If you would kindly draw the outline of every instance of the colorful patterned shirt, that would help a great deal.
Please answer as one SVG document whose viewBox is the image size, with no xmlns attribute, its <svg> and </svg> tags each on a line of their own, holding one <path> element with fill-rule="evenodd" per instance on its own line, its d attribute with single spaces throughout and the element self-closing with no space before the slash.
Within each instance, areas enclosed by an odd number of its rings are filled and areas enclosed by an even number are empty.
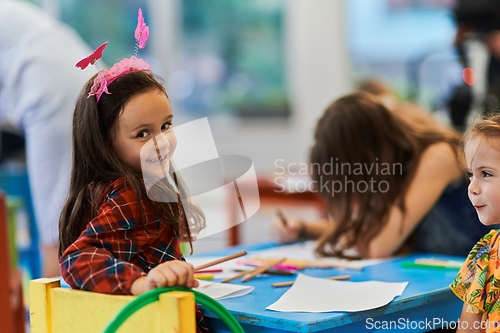
<svg viewBox="0 0 500 333">
<path fill-rule="evenodd" d="M 77 240 L 65 250 L 60 259 L 61 270 L 63 278 L 72 288 L 103 293 L 121 295 L 129 295 L 132 283 L 138 278 L 145 275 L 160 263 L 171 260 L 185 260 L 182 255 L 178 241 L 170 227 L 160 222 L 149 207 L 142 210 L 144 224 L 148 231 L 141 225 L 139 210 L 139 203 L 131 186 L 127 186 L 124 178 L 120 178 L 110 184 L 104 192 L 103 202 L 96 216 L 88 224 Z M 208 332 L 200 311 L 196 306 L 196 313 L 198 332 Z"/>
<path fill-rule="evenodd" d="M 499 230 L 492 230 L 486 235 L 473 247 L 460 271 L 450 287 L 453 292 L 468 305 L 466 312 L 471 313 L 482 313 L 481 326 L 481 332 L 500 332 L 500 260 L 498 256 L 498 249 L 500 241 Z"/>
</svg>

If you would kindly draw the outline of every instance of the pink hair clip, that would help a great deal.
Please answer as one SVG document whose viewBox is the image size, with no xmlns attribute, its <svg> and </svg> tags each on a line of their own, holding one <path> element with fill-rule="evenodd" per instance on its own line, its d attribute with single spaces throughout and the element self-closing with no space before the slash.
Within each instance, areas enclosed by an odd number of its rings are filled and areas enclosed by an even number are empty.
<svg viewBox="0 0 500 333">
<path fill-rule="evenodd" d="M 145 24 L 141 9 L 139 9 L 138 12 L 138 23 L 135 32 L 135 39 L 137 40 L 139 49 L 140 47 L 142 50 L 145 46 L 149 36 L 149 27 Z"/>
<path fill-rule="evenodd" d="M 150 70 L 150 64 L 142 59 L 135 56 L 137 52 L 137 47 L 144 48 L 149 36 L 149 27 L 145 24 L 141 8 L 138 11 L 138 23 L 135 32 L 135 37 L 137 41 L 136 46 L 135 55 L 129 59 L 125 58 L 119 62 L 114 64 L 112 68 L 101 71 L 95 79 L 87 98 L 96 95 L 97 104 L 103 93 L 110 94 L 107 88 L 114 80 L 123 75 L 132 72 L 142 70 Z M 103 55 L 103 51 L 107 44 L 107 42 L 97 48 L 90 56 L 83 59 L 76 64 L 76 67 L 80 67 L 83 71 L 89 64 L 93 64 Z"/>
<path fill-rule="evenodd" d="M 101 58 L 103 54 L 103 50 L 104 50 L 108 43 L 106 43 L 108 42 L 104 43 L 100 46 L 89 56 L 79 61 L 75 66 L 81 68 L 82 70 L 84 69 L 90 64 L 94 65 L 97 60 Z"/>
<path fill-rule="evenodd" d="M 88 98 L 93 95 L 97 95 L 97 102 L 98 102 L 103 93 L 110 94 L 107 88 L 111 83 L 119 77 L 123 75 L 134 71 L 145 70 L 149 70 L 151 65 L 142 59 L 133 56 L 129 59 L 125 58 L 119 62 L 114 64 L 112 68 L 101 71 L 96 77 L 89 93 Z"/>
</svg>

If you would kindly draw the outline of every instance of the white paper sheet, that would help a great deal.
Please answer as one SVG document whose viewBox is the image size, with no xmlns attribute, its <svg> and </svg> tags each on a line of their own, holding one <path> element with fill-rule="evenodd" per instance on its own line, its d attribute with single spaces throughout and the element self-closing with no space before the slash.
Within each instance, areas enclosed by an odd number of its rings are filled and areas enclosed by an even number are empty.
<svg viewBox="0 0 500 333">
<path fill-rule="evenodd" d="M 380 307 L 385 305 L 392 301 L 395 297 L 401 295 L 409 282 L 392 283 L 376 281 L 356 282 L 339 281 L 317 278 L 299 274 L 293 286 L 277 301 L 265 309 L 283 312 L 331 312 L 335 311 L 348 312 L 354 312 L 367 310 Z"/>
<path fill-rule="evenodd" d="M 214 299 L 218 300 L 222 299 L 242 296 L 248 294 L 254 290 L 254 286 L 246 286 L 226 283 L 222 283 L 212 282 L 201 280 L 197 280 L 200 282 L 200 286 L 194 290 L 198 291 Z"/>
<path fill-rule="evenodd" d="M 316 247 L 316 241 L 308 241 L 308 242 L 286 245 L 268 249 L 256 251 L 251 251 L 248 256 L 252 258 L 286 258 L 292 260 L 296 260 L 319 261 L 330 264 L 340 264 L 347 267 L 360 268 L 392 260 L 396 257 L 385 259 L 373 259 L 351 260 L 336 258 L 319 258 L 314 255 L 314 251 Z"/>
</svg>

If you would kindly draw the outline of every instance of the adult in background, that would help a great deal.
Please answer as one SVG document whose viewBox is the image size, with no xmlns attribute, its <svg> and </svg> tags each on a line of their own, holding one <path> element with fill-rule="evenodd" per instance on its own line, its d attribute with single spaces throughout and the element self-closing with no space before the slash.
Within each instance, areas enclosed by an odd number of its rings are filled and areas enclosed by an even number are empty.
<svg viewBox="0 0 500 333">
<path fill-rule="evenodd" d="M 52 18 L 35 6 L 23 1 L 0 0 L 0 127 L 13 131 L 25 137 L 27 167 L 36 221 L 40 237 L 43 263 L 43 276 L 60 276 L 57 254 L 58 248 L 58 222 L 61 208 L 68 191 L 71 159 L 71 143 L 72 117 L 76 99 L 83 85 L 95 72 L 93 68 L 82 71 L 75 68 L 75 63 L 93 52 L 70 27 Z"/>
<path fill-rule="evenodd" d="M 410 105 L 396 102 L 391 104 L 372 93 L 358 92 L 340 98 L 328 107 L 318 122 L 310 155 L 311 177 L 320 195 L 326 200 L 329 219 L 309 224 L 289 217 L 286 226 L 277 218 L 272 222 L 271 231 L 278 242 L 287 243 L 303 239 L 318 239 L 317 254 L 325 256 L 358 256 L 364 258 L 382 258 L 410 251 L 462 256 L 466 256 L 473 245 L 493 227 L 480 224 L 475 209 L 468 199 L 468 183 L 457 156 L 461 136 L 455 130 L 443 126 Z"/>
</svg>

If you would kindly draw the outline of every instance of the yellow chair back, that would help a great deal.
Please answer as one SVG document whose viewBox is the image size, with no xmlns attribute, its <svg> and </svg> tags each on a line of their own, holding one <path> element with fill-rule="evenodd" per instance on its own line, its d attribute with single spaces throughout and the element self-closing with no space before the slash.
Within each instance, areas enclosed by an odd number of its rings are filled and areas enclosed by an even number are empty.
<svg viewBox="0 0 500 333">
<path fill-rule="evenodd" d="M 102 332 L 108 324 L 121 309 L 136 298 L 135 296 L 119 296 L 69 289 L 60 287 L 60 279 L 55 279 L 43 278 L 29 281 L 31 333 L 75 333 Z M 160 295 L 159 301 L 149 304 L 133 314 L 119 329 L 119 333 L 129 332 L 134 333 L 144 332 L 159 333 L 192 333 L 196 331 L 195 307 L 194 296 L 191 292 L 174 291 Z"/>
</svg>

